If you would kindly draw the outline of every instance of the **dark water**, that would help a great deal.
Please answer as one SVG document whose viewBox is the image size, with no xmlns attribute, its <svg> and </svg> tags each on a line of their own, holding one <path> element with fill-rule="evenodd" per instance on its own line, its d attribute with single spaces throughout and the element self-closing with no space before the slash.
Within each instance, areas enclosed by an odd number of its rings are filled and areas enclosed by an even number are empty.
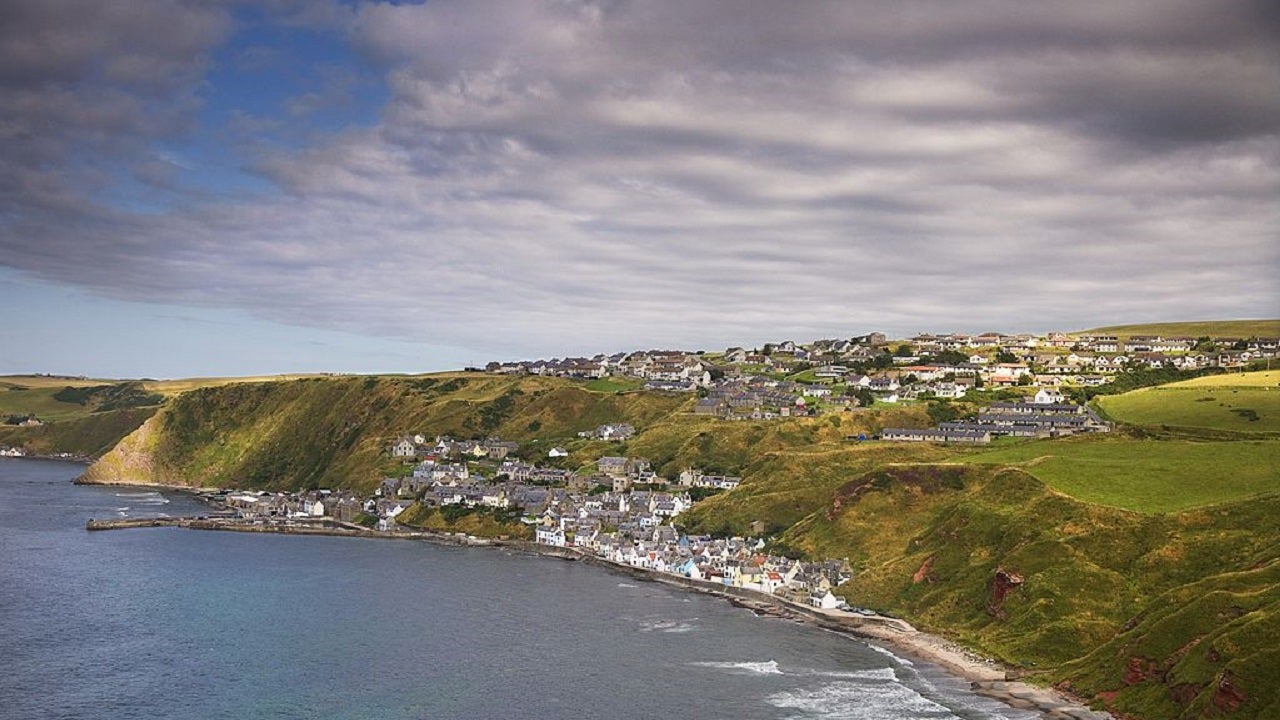
<svg viewBox="0 0 1280 720">
<path fill-rule="evenodd" d="M 409 541 L 223 533 L 164 528 L 88 533 L 83 528 L 88 517 L 200 513 L 203 506 L 180 494 L 139 489 L 73 486 L 68 482 L 83 468 L 70 462 L 0 459 L 0 718 L 849 718 L 864 719 L 1036 717 L 970 694 L 964 683 L 927 666 L 896 659 L 884 650 L 794 623 L 763 619 L 715 599 L 628 578 L 581 564 L 485 549 L 447 548 Z"/>
</svg>

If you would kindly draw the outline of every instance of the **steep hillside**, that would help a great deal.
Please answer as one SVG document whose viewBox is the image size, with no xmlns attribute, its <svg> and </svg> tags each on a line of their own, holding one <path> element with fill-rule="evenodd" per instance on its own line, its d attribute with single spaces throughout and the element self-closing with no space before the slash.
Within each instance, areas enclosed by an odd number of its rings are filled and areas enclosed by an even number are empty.
<svg viewBox="0 0 1280 720">
<path fill-rule="evenodd" d="M 1223 677 L 1230 677 L 1235 718 L 1264 718 L 1280 699 L 1273 676 L 1280 663 L 1276 616 L 1280 595 L 1275 566 L 1280 538 L 1274 519 L 1280 512 L 1280 492 L 1244 502 L 1173 515 L 1146 515 L 1084 503 L 1058 493 L 1019 469 L 926 464 L 885 468 L 862 475 L 839 488 L 825 508 L 796 524 L 781 536 L 784 544 L 814 556 L 848 557 L 858 574 L 839 590 L 853 603 L 887 611 L 983 650 L 1045 682 L 1068 682 L 1076 691 L 1140 718 L 1202 717 L 1217 700 Z"/>
<path fill-rule="evenodd" d="M 30 454 L 50 455 L 62 453 L 86 457 L 96 457 L 108 451 L 151 416 L 163 400 L 163 395 L 152 392 L 136 381 L 121 382 L 52 376 L 2 376 L 0 380 L 0 439 L 0 445 L 20 447 Z M 27 418 L 34 418 L 42 424 L 22 427 L 15 424 Z"/>
<path fill-rule="evenodd" d="M 90 468 L 84 478 L 90 482 L 121 482 L 290 489 L 325 487 L 372 488 L 387 467 L 386 448 L 400 433 L 416 432 L 467 437 L 494 435 L 518 441 L 572 439 L 576 432 L 607 422 L 627 422 L 642 428 L 688 404 L 689 398 L 649 393 L 612 394 L 588 391 L 582 384 L 555 378 L 514 378 L 460 373 L 426 377 L 348 377 L 234 384 L 199 388 L 175 396 L 140 430 Z"/>
<path fill-rule="evenodd" d="M 20 447 L 30 454 L 49 455 L 65 453 L 86 458 L 98 457 L 111 450 L 120 442 L 136 430 L 158 410 L 154 407 L 126 409 L 85 414 L 73 418 L 60 420 L 33 427 L 0 426 L 0 445 Z"/>
</svg>

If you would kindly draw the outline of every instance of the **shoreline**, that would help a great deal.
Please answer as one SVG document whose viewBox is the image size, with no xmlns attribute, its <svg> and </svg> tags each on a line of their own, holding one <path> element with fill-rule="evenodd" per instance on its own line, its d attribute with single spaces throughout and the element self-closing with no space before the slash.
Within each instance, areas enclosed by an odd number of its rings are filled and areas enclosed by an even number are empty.
<svg viewBox="0 0 1280 720">
<path fill-rule="evenodd" d="M 198 530 L 414 540 L 447 546 L 499 548 L 519 553 L 586 563 L 642 581 L 653 582 L 716 597 L 761 616 L 795 621 L 864 641 L 878 642 L 907 657 L 940 667 L 944 671 L 969 682 L 973 692 L 1019 709 L 1035 711 L 1048 720 L 1112 720 L 1112 714 L 1095 710 L 1055 689 L 1033 685 L 1011 678 L 1007 668 L 940 636 L 922 632 L 903 620 L 881 616 L 871 617 L 810 607 L 754 590 L 727 586 L 618 563 L 577 549 L 538 544 L 534 541 L 491 539 L 421 530 L 379 531 L 330 519 L 250 520 L 222 517 L 199 516 L 88 520 L 86 531 L 155 527 L 176 527 Z M 193 489 L 151 485 L 176 490 Z"/>
</svg>

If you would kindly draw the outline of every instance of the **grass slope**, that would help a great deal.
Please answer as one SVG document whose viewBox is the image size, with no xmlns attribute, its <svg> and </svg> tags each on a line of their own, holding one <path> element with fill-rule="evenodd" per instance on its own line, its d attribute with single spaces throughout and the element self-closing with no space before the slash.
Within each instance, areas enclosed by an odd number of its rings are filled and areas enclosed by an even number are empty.
<svg viewBox="0 0 1280 720">
<path fill-rule="evenodd" d="M 23 447 L 29 454 L 48 455 L 64 453 L 90 458 L 100 457 L 110 451 L 137 429 L 156 412 L 157 408 L 134 408 L 100 413 L 88 414 L 35 427 L 0 426 L 0 445 Z"/>
<path fill-rule="evenodd" d="M 545 439 L 547 445 L 606 422 L 628 422 L 640 428 L 669 415 L 688 403 L 688 398 L 649 393 L 594 393 L 571 381 L 553 378 L 516 378 L 456 373 L 427 377 L 350 377 L 236 384 L 198 388 L 172 398 L 144 430 L 91 467 L 86 476 L 91 480 L 290 489 L 321 487 L 350 487 L 368 490 L 390 469 L 384 450 L 401 434 L 411 432 L 469 437 L 493 435 L 521 441 Z"/>
<path fill-rule="evenodd" d="M 1097 399 L 1100 408 L 1114 420 L 1143 426 L 1170 426 L 1211 429 L 1253 434 L 1280 435 L 1280 371 L 1262 371 L 1249 373 L 1207 376 Z"/>
<path fill-rule="evenodd" d="M 1253 579 L 1234 591 L 1222 579 L 1253 571 L 1275 557 L 1280 533 L 1272 520 L 1280 510 L 1280 494 L 1183 514 L 1145 515 L 1087 503 L 1062 495 L 1019 469 L 944 464 L 904 466 L 874 471 L 844 484 L 826 506 L 787 530 L 782 542 L 816 556 L 848 557 L 858 574 L 839 591 L 850 601 L 903 616 L 927 629 L 942 632 L 1028 671 L 1034 679 L 1048 683 L 1068 682 L 1079 692 L 1142 718 L 1201 717 L 1199 710 L 1212 703 L 1222 672 L 1231 672 L 1243 700 L 1230 717 L 1264 718 L 1276 705 L 1280 692 L 1272 677 L 1277 667 L 1274 611 L 1280 593 L 1273 582 Z M 1132 652 L 1163 665 L 1176 663 L 1176 652 L 1220 624 L 1221 610 L 1230 619 L 1248 618 L 1215 645 L 1211 661 L 1182 663 L 1178 675 L 1155 673 L 1140 681 L 1125 675 Z M 1024 581 L 997 603 L 993 588 L 997 570 L 1019 575 Z M 1250 598 L 1240 606 L 1222 599 L 1199 606 L 1174 603 L 1199 597 L 1233 593 Z"/>
<path fill-rule="evenodd" d="M 1126 338 L 1136 335 L 1153 335 L 1179 337 L 1226 337 L 1239 338 L 1280 336 L 1280 319 L 1266 319 L 1264 320 L 1228 320 L 1158 323 L 1109 326 L 1074 332 L 1073 335 L 1093 334 L 1115 335 L 1122 338 Z"/>
<path fill-rule="evenodd" d="M 1074 438 L 1028 442 L 963 457 L 964 463 L 1016 465 L 1057 490 L 1085 501 L 1147 513 L 1174 512 L 1199 506 L 1241 499 L 1262 493 L 1280 490 L 1280 440 L 1256 440 L 1229 442 L 1138 439 L 1119 436 L 1087 436 Z"/>
<path fill-rule="evenodd" d="M 134 381 L 123 382 L 47 376 L 0 376 L 0 418 L 34 416 L 44 424 L 33 427 L 0 426 L 0 445 L 17 446 L 32 454 L 50 455 L 65 453 L 86 457 L 97 457 L 107 452 L 136 429 L 155 412 L 163 398 Z"/>
<path fill-rule="evenodd" d="M 164 399 L 161 395 L 149 392 L 138 382 L 95 382 L 71 381 L 57 385 L 57 379 L 41 377 L 29 378 L 11 376 L 0 380 L 0 416 L 34 416 L 44 423 L 78 419 L 94 413 L 130 408 L 156 406 Z"/>
</svg>

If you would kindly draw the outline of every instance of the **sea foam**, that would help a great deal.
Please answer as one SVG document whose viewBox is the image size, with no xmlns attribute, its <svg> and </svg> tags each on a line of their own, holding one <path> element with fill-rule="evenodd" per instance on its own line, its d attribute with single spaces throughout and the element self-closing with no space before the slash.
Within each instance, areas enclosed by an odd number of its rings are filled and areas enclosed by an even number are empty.
<svg viewBox="0 0 1280 720">
<path fill-rule="evenodd" d="M 697 666 L 721 669 L 737 674 L 749 674 L 772 675 L 783 674 L 775 660 L 766 661 L 722 662 L 696 662 L 691 664 Z"/>
<path fill-rule="evenodd" d="M 879 682 L 873 683 L 840 681 L 809 688 L 800 688 L 770 695 L 767 700 L 772 706 L 794 711 L 788 718 L 826 720 L 893 720 L 899 718 L 935 718 L 939 720 L 957 720 L 956 716 L 945 707 L 922 696 L 910 688 L 897 683 Z"/>
</svg>

